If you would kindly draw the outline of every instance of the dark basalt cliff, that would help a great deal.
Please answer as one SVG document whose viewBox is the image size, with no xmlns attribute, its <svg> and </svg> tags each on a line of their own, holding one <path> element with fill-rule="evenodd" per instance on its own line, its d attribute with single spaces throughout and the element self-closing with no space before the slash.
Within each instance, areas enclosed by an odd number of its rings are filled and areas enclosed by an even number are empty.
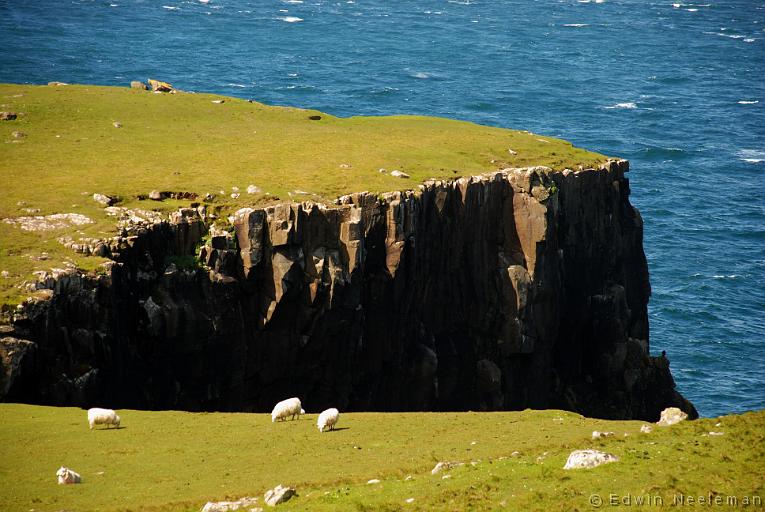
<svg viewBox="0 0 765 512">
<path fill-rule="evenodd" d="M 601 169 L 555 172 L 545 168 L 514 169 L 448 182 L 427 182 L 415 191 L 378 196 L 362 193 L 340 198 L 337 205 L 283 204 L 260 210 L 244 209 L 235 214 L 233 233 L 210 233 L 199 253 L 204 267 L 178 270 L 172 257 L 191 255 L 207 231 L 204 209 L 183 209 L 166 222 L 157 223 L 112 243 L 113 264 L 105 275 L 94 277 L 68 272 L 42 280 L 48 297 L 27 302 L 17 310 L 0 346 L 0 395 L 5 401 L 158 409 L 269 411 L 276 401 L 298 395 L 309 412 L 333 405 L 343 410 L 469 410 L 561 408 L 596 417 L 657 419 L 662 408 L 676 405 L 696 417 L 695 408 L 676 391 L 666 357 L 649 357 L 647 307 L 650 289 L 642 241 L 642 219 L 630 203 L 626 161 L 610 161 Z"/>
</svg>

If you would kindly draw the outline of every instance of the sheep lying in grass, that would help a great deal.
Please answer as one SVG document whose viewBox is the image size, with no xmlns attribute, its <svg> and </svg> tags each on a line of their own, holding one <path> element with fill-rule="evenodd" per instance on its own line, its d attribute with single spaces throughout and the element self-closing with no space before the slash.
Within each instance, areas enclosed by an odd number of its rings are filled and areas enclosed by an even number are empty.
<svg viewBox="0 0 765 512">
<path fill-rule="evenodd" d="M 295 417 L 305 413 L 301 406 L 301 402 L 299 398 L 294 397 L 283 401 L 276 404 L 272 412 L 272 422 L 279 420 L 284 420 L 290 415 L 294 421 Z"/>
<path fill-rule="evenodd" d="M 339 418 L 339 413 L 338 409 L 334 408 L 330 408 L 322 412 L 318 417 L 317 426 L 320 432 L 324 432 L 326 430 L 333 430 Z"/>
<path fill-rule="evenodd" d="M 81 483 L 81 477 L 79 474 L 72 470 L 62 466 L 56 473 L 57 479 L 59 485 L 68 484 L 74 484 Z"/>
<path fill-rule="evenodd" d="M 102 424 L 106 424 L 108 429 L 112 425 L 119 428 L 121 419 L 115 412 L 113 409 L 92 408 L 88 410 L 88 421 L 91 431 L 95 425 Z"/>
</svg>

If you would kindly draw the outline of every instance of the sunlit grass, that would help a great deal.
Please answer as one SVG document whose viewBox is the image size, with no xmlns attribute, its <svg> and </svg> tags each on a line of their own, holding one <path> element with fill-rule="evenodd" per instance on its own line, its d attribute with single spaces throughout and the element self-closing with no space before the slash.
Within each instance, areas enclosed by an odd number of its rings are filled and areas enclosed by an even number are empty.
<svg viewBox="0 0 765 512">
<path fill-rule="evenodd" d="M 687 422 L 647 434 L 639 433 L 642 422 L 594 420 L 564 411 L 536 411 L 476 413 L 342 413 L 337 431 L 319 434 L 314 413 L 295 421 L 272 423 L 268 414 L 248 414 L 120 411 L 123 429 L 89 431 L 84 409 L 0 404 L 0 502 L 4 511 L 52 510 L 105 511 L 130 510 L 199 510 L 206 501 L 262 494 L 279 483 L 296 487 L 299 495 L 279 510 L 513 510 L 590 510 L 590 496 L 659 496 L 668 504 L 678 492 L 687 495 L 764 496 L 765 412 Z M 621 461 L 589 470 L 565 471 L 561 468 L 572 449 L 597 448 L 618 456 Z M 57 486 L 54 472 L 63 464 L 84 476 L 81 485 Z M 467 464 L 436 476 L 429 473 L 437 461 L 459 461 Z M 596 441 L 590 440 L 592 430 L 613 431 L 616 436 Z M 708 436 L 709 431 L 724 432 L 722 436 Z M 372 478 L 382 481 L 378 484 L 365 483 Z"/>
</svg>

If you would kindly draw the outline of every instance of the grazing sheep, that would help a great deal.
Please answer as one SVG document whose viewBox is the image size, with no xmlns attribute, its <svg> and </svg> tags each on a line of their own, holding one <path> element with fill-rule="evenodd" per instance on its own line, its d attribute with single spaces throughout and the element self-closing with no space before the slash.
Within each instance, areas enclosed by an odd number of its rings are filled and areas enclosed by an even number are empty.
<svg viewBox="0 0 765 512">
<path fill-rule="evenodd" d="M 294 421 L 295 417 L 305 413 L 301 406 L 301 402 L 299 398 L 294 397 L 283 401 L 276 404 L 272 412 L 272 422 L 279 420 L 285 420 L 290 415 Z"/>
<path fill-rule="evenodd" d="M 318 417 L 317 426 L 320 432 L 324 432 L 326 430 L 333 430 L 339 418 L 339 413 L 338 409 L 334 408 L 330 408 L 322 412 Z"/>
<path fill-rule="evenodd" d="M 88 410 L 88 421 L 91 431 L 94 427 L 94 425 L 103 424 L 107 425 L 107 429 L 111 424 L 118 428 L 119 428 L 121 419 L 115 412 L 113 409 L 92 408 Z"/>
<path fill-rule="evenodd" d="M 81 477 L 79 474 L 72 470 L 62 466 L 57 472 L 57 480 L 59 485 L 68 484 L 74 484 L 81 483 Z"/>
</svg>

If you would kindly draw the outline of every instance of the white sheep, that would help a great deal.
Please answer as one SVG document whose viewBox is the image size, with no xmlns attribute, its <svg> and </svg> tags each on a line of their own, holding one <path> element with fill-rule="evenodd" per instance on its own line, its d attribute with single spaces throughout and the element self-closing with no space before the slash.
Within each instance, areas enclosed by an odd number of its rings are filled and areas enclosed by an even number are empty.
<svg viewBox="0 0 765 512">
<path fill-rule="evenodd" d="M 92 408 L 88 410 L 88 421 L 91 431 L 95 425 L 102 424 L 106 424 L 108 429 L 111 424 L 118 428 L 119 428 L 121 419 L 114 410 L 99 408 Z"/>
<path fill-rule="evenodd" d="M 279 420 L 284 420 L 290 415 L 294 421 L 295 417 L 305 413 L 301 406 L 301 402 L 299 398 L 294 397 L 289 399 L 281 401 L 275 405 L 272 411 L 272 422 Z"/>
<path fill-rule="evenodd" d="M 59 485 L 68 484 L 74 484 L 81 483 L 81 476 L 76 472 L 72 470 L 62 466 L 56 473 L 57 479 Z"/>
<path fill-rule="evenodd" d="M 334 408 L 330 408 L 322 412 L 319 416 L 317 422 L 317 426 L 320 432 L 324 432 L 326 430 L 333 430 L 339 418 L 339 413 L 338 409 Z"/>
</svg>

